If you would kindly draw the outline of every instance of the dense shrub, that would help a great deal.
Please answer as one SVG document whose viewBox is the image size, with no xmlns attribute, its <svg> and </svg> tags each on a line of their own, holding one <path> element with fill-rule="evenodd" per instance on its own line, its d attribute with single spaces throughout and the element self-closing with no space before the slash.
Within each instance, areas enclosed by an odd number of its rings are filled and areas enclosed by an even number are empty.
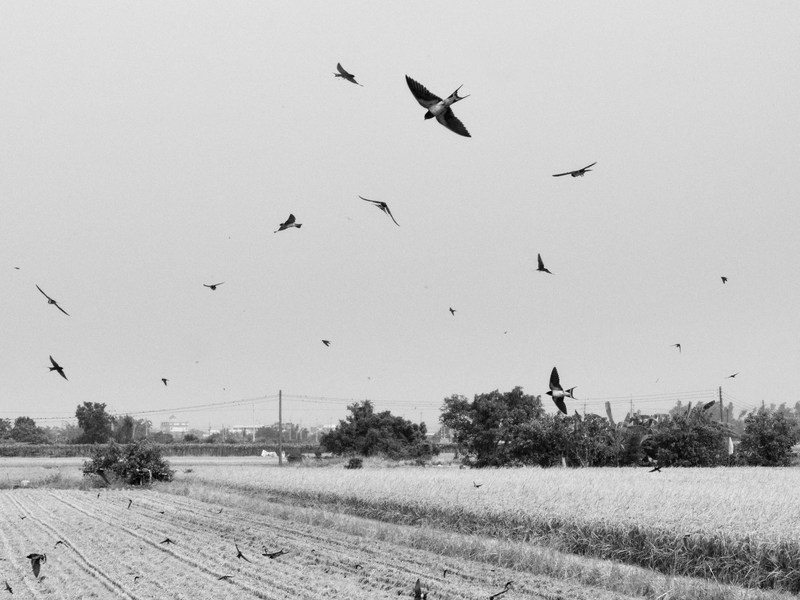
<svg viewBox="0 0 800 600">
<path fill-rule="evenodd" d="M 112 441 L 106 445 L 97 447 L 90 460 L 84 463 L 84 471 L 105 475 L 104 479 L 115 479 L 131 485 L 147 483 L 151 480 L 148 471 L 152 474 L 152 480 L 163 481 L 170 481 L 174 473 L 169 464 L 163 457 L 160 448 L 147 441 L 140 441 L 132 444 L 122 445 Z"/>
<path fill-rule="evenodd" d="M 354 457 L 350 459 L 348 463 L 345 465 L 345 469 L 361 469 L 363 466 L 363 459 Z"/>
</svg>

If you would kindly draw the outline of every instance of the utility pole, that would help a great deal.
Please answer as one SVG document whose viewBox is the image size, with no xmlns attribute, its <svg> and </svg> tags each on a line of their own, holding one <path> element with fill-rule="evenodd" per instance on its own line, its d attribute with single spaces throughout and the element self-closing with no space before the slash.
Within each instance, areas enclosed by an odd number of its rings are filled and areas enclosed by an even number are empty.
<svg viewBox="0 0 800 600">
<path fill-rule="evenodd" d="M 282 390 L 279 390 L 279 437 L 278 450 L 279 466 L 282 466 L 283 462 L 283 451 L 282 428 Z"/>
<path fill-rule="evenodd" d="M 252 433 L 252 442 L 255 443 L 256 424 L 255 421 L 255 406 L 253 401 L 252 406 L 252 424 L 253 428 Z"/>
<path fill-rule="evenodd" d="M 724 421 L 723 412 L 723 404 L 722 389 L 720 385 L 718 389 L 720 408 L 719 406 L 720 418 L 720 422 Z"/>
</svg>

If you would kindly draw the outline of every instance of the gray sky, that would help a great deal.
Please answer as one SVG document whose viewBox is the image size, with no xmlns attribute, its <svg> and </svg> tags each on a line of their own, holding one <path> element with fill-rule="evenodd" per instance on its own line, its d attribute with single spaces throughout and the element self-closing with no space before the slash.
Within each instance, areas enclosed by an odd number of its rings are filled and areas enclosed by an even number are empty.
<svg viewBox="0 0 800 600">
<path fill-rule="evenodd" d="M 239 3 L 193 2 L 0 3 L 0 268 L 4 273 L 0 310 L 0 416 L 71 417 L 81 401 L 105 402 L 113 412 L 140 412 L 271 396 L 282 388 L 287 397 L 283 417 L 309 425 L 342 419 L 350 399 L 372 398 L 378 407 L 435 425 L 443 398 L 522 386 L 528 394 L 544 394 L 553 365 L 591 412 L 602 412 L 602 397 L 623 413 L 631 396 L 644 413 L 668 408 L 678 398 L 712 399 L 718 385 L 738 407 L 797 400 L 795 378 L 800 360 L 800 109 L 800 6 L 795 2 L 454 2 Z M 443 98 L 463 83 L 455 113 L 474 137 L 464 139 L 424 116 L 405 83 L 406 73 Z M 269 398 L 257 404 L 174 413 L 195 428 L 277 420 L 277 402 Z M 357 196 L 387 201 L 399 226 Z M 551 178 L 551 174 L 599 163 L 584 178 Z M 333 78 L 339 60 L 364 87 Z M 50 353 L 65 368 L 69 381 L 47 371 Z M 291 212 L 303 227 L 272 234 Z M 61 303 L 70 318 L 48 305 L 35 284 Z M 535 272 L 538 252 L 554 275 Z M 225 281 L 213 292 L 201 284 Z"/>
</svg>

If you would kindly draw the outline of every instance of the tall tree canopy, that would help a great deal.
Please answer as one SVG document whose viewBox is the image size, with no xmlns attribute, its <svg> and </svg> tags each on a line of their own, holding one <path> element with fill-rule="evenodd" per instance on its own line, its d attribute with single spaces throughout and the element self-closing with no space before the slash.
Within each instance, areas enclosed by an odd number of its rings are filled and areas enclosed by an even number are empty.
<svg viewBox="0 0 800 600">
<path fill-rule="evenodd" d="M 79 439 L 79 443 L 103 443 L 107 442 L 111 439 L 113 431 L 114 418 L 106 412 L 106 403 L 100 403 L 84 402 L 83 405 L 79 405 L 76 410 L 76 416 L 79 426 L 83 430 L 83 434 Z"/>
</svg>

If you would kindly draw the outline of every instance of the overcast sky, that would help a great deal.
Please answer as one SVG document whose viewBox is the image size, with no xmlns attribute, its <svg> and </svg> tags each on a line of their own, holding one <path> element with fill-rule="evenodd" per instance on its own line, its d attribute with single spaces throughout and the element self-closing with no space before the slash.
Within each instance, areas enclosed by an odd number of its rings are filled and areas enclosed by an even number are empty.
<svg viewBox="0 0 800 600">
<path fill-rule="evenodd" d="M 545 394 L 553 365 L 580 400 L 569 406 L 599 413 L 607 397 L 621 418 L 631 401 L 645 413 L 668 409 L 677 398 L 713 400 L 719 385 L 738 409 L 770 402 L 795 404 L 800 350 L 800 6 L 795 2 L 723 2 L 180 2 L 0 3 L 0 270 L 0 417 L 32 416 L 54 426 L 84 401 L 103 402 L 115 413 L 150 411 L 155 423 L 173 415 L 199 428 L 277 420 L 277 391 L 284 391 L 284 419 L 311 425 L 343 419 L 348 402 L 363 399 L 435 429 L 443 398 L 521 387 L 529 394 Z M 405 74 L 444 98 L 463 83 L 454 112 L 473 136 L 462 137 L 428 119 L 408 89 Z M 333 77 L 337 61 L 356 76 L 363 88 Z M 387 202 L 400 227 L 358 195 Z M 265 397 L 262 401 L 223 408 L 177 409 Z M 586 177 L 551 177 L 598 161 Z M 303 228 L 272 233 L 292 212 Z M 64 367 L 69 382 L 47 370 L 50 354 Z M 60 303 L 70 317 L 47 304 L 35 284 Z M 554 274 L 536 273 L 537 252 Z"/>
</svg>

